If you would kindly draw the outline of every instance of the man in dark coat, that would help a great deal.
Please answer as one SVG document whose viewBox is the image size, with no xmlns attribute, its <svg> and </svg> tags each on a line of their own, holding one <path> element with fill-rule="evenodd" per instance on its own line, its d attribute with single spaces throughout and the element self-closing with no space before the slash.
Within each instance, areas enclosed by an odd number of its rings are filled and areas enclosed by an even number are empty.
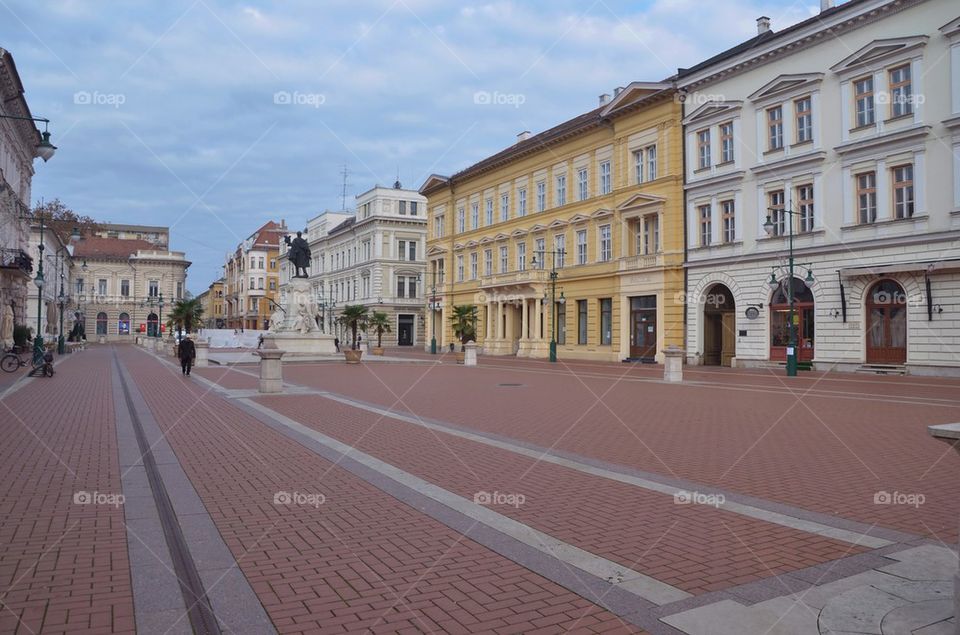
<svg viewBox="0 0 960 635">
<path fill-rule="evenodd" d="M 196 354 L 196 350 L 194 342 L 188 336 L 184 336 L 179 345 L 178 352 L 183 375 L 189 376 Z"/>
</svg>

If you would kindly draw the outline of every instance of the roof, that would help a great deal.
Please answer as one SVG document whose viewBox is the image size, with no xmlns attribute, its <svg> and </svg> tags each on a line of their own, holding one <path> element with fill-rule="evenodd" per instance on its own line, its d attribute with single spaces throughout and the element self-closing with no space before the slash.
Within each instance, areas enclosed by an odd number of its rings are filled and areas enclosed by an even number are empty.
<svg viewBox="0 0 960 635">
<path fill-rule="evenodd" d="M 250 244 L 254 247 L 278 247 L 280 242 L 280 236 L 286 234 L 288 228 L 272 220 L 267 222 L 255 231 L 250 237 Z"/>
<path fill-rule="evenodd" d="M 331 236 L 337 233 L 350 229 L 356 222 L 356 216 L 352 216 L 329 230 L 327 235 Z"/>
<path fill-rule="evenodd" d="M 152 242 L 140 239 L 107 238 L 98 236 L 86 235 L 76 242 L 73 257 L 102 258 L 127 258 L 141 250 L 148 251 L 155 251 L 158 247 Z"/>
</svg>

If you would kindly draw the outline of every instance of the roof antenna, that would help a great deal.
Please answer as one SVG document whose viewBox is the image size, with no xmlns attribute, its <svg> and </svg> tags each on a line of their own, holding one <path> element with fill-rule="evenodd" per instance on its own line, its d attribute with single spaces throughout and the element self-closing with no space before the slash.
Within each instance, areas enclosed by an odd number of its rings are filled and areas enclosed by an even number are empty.
<svg viewBox="0 0 960 635">
<path fill-rule="evenodd" d="M 403 188 L 402 187 L 402 186 L 399 178 L 400 174 L 399 164 L 397 167 L 397 175 L 396 180 L 393 187 L 398 190 Z"/>
<path fill-rule="evenodd" d="M 342 184 L 341 201 L 342 205 L 341 206 L 342 211 L 347 211 L 346 202 L 347 180 L 348 174 L 348 170 L 346 164 L 344 164 L 341 174 L 342 174 L 343 180 Z"/>
</svg>

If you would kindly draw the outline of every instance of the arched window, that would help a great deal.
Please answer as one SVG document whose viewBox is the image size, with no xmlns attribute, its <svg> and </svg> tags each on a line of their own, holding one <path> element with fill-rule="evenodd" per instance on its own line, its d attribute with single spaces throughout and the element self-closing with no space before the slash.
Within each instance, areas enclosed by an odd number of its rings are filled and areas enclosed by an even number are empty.
<svg viewBox="0 0 960 635">
<path fill-rule="evenodd" d="M 96 331 L 97 335 L 107 335 L 107 326 L 108 320 L 106 312 L 98 312 L 96 320 Z"/>
<path fill-rule="evenodd" d="M 129 313 L 124 312 L 119 315 L 118 324 L 118 333 L 121 335 L 128 335 L 130 332 L 130 322 Z"/>
<path fill-rule="evenodd" d="M 157 313 L 150 313 L 147 318 L 147 335 L 151 337 L 155 337 L 157 335 L 158 317 Z"/>
<path fill-rule="evenodd" d="M 770 359 L 774 361 L 784 361 L 787 357 L 787 349 L 790 343 L 789 314 L 790 316 L 789 292 L 792 291 L 794 302 L 793 324 L 796 331 L 797 358 L 801 361 L 812 361 L 814 357 L 814 337 L 815 333 L 814 306 L 814 297 L 812 292 L 800 278 L 794 277 L 792 287 L 788 286 L 787 278 L 783 280 L 773 292 L 770 302 Z"/>
</svg>

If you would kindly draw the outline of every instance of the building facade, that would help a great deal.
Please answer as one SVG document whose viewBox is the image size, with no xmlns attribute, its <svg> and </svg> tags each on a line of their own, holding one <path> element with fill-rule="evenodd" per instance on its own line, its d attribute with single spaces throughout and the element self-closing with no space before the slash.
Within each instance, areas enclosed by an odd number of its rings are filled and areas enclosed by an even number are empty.
<svg viewBox="0 0 960 635">
<path fill-rule="evenodd" d="M 267 222 L 245 240 L 227 257 L 224 269 L 224 313 L 225 327 L 240 330 L 265 330 L 269 328 L 269 319 L 274 304 L 277 300 L 280 282 L 278 257 L 280 245 L 288 230 L 284 220 L 279 223 L 272 221 Z"/>
<path fill-rule="evenodd" d="M 209 285 L 208 289 L 201 293 L 197 297 L 203 309 L 203 321 L 205 328 L 214 329 L 221 329 L 226 328 L 226 322 L 224 310 L 224 298 L 225 278 L 220 278 Z"/>
<path fill-rule="evenodd" d="M 826 0 L 819 15 L 779 32 L 771 30 L 768 18 L 759 19 L 757 37 L 679 74 L 677 84 L 685 96 L 687 271 L 687 362 L 694 364 L 768 365 L 782 363 L 790 346 L 788 292 L 794 292 L 798 360 L 826 369 L 952 374 L 960 373 L 960 303 L 960 20 L 958 6 L 949 0 L 851 0 L 835 7 Z M 785 269 L 792 233 L 797 265 L 792 284 Z"/>
<path fill-rule="evenodd" d="M 29 223 L 32 179 L 34 173 L 33 162 L 37 156 L 36 147 L 41 140 L 40 132 L 32 121 L 4 118 L 0 117 L 0 322 L 7 306 L 12 307 L 15 324 L 27 324 L 29 317 L 27 301 L 33 282 L 34 263 L 36 252 L 29 249 L 30 231 Z M 24 88 L 10 53 L 0 47 L 0 114 L 9 117 L 32 117 L 24 95 Z"/>
<path fill-rule="evenodd" d="M 104 237 L 99 231 L 92 235 L 85 235 L 75 243 L 73 259 L 76 266 L 73 275 L 73 300 L 76 307 L 68 332 L 74 319 L 82 319 L 87 339 L 103 336 L 107 341 L 132 341 L 137 334 L 153 336 L 158 330 L 165 332 L 166 313 L 185 293 L 186 271 L 190 264 L 184 253 L 157 248 L 157 242 L 134 238 Z M 169 244 L 167 228 L 159 228 L 165 235 L 162 244 Z"/>
<path fill-rule="evenodd" d="M 344 334 L 337 330 L 334 320 L 345 305 L 358 304 L 388 315 L 392 331 L 383 335 L 384 346 L 417 346 L 423 343 L 423 278 L 425 267 L 426 232 L 426 199 L 414 190 L 403 189 L 397 182 L 393 188 L 376 186 L 356 197 L 356 213 L 324 212 L 308 222 L 307 231 L 312 260 L 309 276 L 321 313 L 318 318 L 324 332 L 332 332 L 344 339 Z M 289 281 L 292 270 L 284 254 L 281 265 L 284 270 L 284 280 Z"/>
<path fill-rule="evenodd" d="M 550 340 L 555 334 L 559 358 L 613 361 L 632 359 L 647 361 L 661 360 L 664 346 L 683 343 L 682 304 L 683 248 L 681 107 L 671 84 L 636 82 L 600 98 L 600 107 L 533 137 L 523 132 L 515 145 L 450 177 L 431 176 L 420 189 L 428 198 L 430 236 L 428 246 L 428 335 L 435 333 L 440 347 L 455 340 L 449 317 L 455 305 L 478 306 L 477 340 L 485 354 L 548 357 Z M 556 272 L 556 288 L 550 280 Z"/>
<path fill-rule="evenodd" d="M 42 288 L 37 287 L 35 280 L 28 286 L 28 295 L 26 305 L 26 317 L 24 323 L 36 334 L 39 316 L 40 333 L 47 342 L 63 333 L 65 337 L 70 331 L 74 321 L 73 315 L 77 307 L 73 281 L 74 271 L 82 275 L 73 258 L 75 240 L 69 236 L 65 237 L 50 227 L 45 225 L 42 231 L 39 225 L 34 223 L 31 227 L 29 253 L 37 255 L 33 260 L 39 271 L 41 234 L 43 238 L 43 262 L 44 284 Z M 61 332 L 61 312 L 63 328 Z"/>
</svg>

